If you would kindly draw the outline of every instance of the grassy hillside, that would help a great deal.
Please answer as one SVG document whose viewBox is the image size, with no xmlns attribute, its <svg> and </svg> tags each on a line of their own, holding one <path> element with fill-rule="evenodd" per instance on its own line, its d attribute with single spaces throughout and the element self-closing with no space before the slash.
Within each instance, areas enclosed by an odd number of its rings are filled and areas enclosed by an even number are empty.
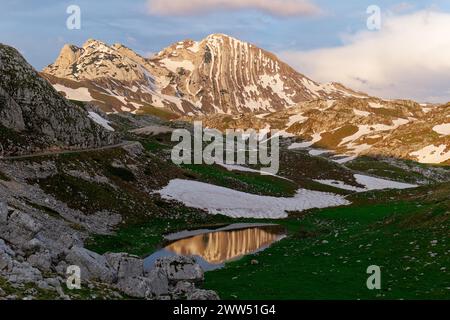
<svg viewBox="0 0 450 320">
<path fill-rule="evenodd" d="M 418 191 L 386 192 L 375 192 L 377 200 L 365 204 L 365 196 L 359 195 L 355 200 L 360 203 L 350 207 L 346 207 L 317 210 L 282 221 L 289 228 L 289 236 L 269 249 L 254 256 L 248 256 L 238 261 L 226 265 L 224 269 L 207 273 L 205 287 L 217 290 L 223 299 L 424 299 L 450 299 L 448 268 L 450 261 L 448 230 L 450 230 L 450 200 L 444 194 L 450 194 L 450 188 L 447 184 Z M 382 275 L 382 290 L 369 291 L 366 286 L 367 275 L 366 270 L 369 265 L 377 265 L 381 267 Z M 257 265 L 251 264 L 252 259 L 259 261 Z M 423 192 L 428 193 L 427 197 L 423 198 Z"/>
</svg>

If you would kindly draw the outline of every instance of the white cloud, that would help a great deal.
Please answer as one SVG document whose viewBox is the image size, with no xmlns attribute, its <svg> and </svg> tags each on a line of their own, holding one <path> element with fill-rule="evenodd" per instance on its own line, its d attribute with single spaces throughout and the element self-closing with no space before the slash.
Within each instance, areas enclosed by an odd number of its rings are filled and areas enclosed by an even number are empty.
<svg viewBox="0 0 450 320">
<path fill-rule="evenodd" d="M 293 16 L 314 15 L 319 13 L 321 9 L 308 0 L 188 0 L 147 0 L 150 14 L 165 15 L 193 15 L 201 13 L 206 13 L 223 10 L 236 10 L 255 9 L 276 16 Z"/>
<path fill-rule="evenodd" d="M 450 101 L 450 14 L 431 11 L 422 11 L 411 14 L 397 16 L 391 15 L 383 18 L 383 26 L 379 32 L 361 31 L 354 35 L 345 37 L 345 42 L 341 47 L 319 49 L 310 51 L 296 52 L 282 52 L 280 56 L 298 70 L 316 80 L 324 82 L 338 81 L 354 89 L 361 90 L 373 95 L 388 98 L 408 98 L 421 101 L 438 102 Z"/>
</svg>

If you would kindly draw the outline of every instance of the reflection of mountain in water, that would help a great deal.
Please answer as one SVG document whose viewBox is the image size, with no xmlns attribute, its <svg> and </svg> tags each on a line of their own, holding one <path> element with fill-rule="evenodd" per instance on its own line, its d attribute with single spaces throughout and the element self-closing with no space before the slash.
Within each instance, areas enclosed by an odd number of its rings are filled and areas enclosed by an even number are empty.
<svg viewBox="0 0 450 320">
<path fill-rule="evenodd" d="M 259 250 L 270 245 L 274 242 L 280 240 L 284 234 L 284 230 L 278 226 L 269 226 L 271 227 L 240 229 L 242 230 L 225 231 L 203 234 L 189 238 L 179 240 L 167 246 L 165 249 L 173 252 L 179 255 L 193 255 L 200 256 L 209 263 L 216 264 L 224 262 Z"/>
</svg>

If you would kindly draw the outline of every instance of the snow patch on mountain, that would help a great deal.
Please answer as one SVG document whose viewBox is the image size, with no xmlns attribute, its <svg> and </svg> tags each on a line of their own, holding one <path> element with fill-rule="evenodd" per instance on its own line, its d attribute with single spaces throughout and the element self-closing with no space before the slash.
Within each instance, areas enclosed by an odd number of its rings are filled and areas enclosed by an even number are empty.
<svg viewBox="0 0 450 320">
<path fill-rule="evenodd" d="M 443 144 L 438 146 L 432 145 L 427 146 L 420 150 L 410 153 L 410 156 L 416 157 L 420 163 L 431 164 L 437 164 L 442 163 L 450 159 L 450 150 L 446 152 L 448 148 L 447 145 Z"/>
<path fill-rule="evenodd" d="M 75 89 L 70 88 L 59 84 L 53 85 L 53 87 L 59 92 L 64 92 L 67 99 L 80 101 L 87 102 L 92 101 L 95 99 L 90 94 L 88 89 L 83 87 Z"/>
<path fill-rule="evenodd" d="M 106 130 L 111 131 L 115 131 L 115 129 L 110 126 L 110 121 L 107 120 L 98 114 L 92 111 L 89 111 L 88 114 L 89 118 L 90 118 L 95 122 L 105 128 Z"/>
<path fill-rule="evenodd" d="M 315 181 L 326 185 L 331 186 L 350 191 L 363 192 L 375 190 L 394 189 L 406 189 L 419 187 L 416 185 L 410 184 L 389 180 L 358 174 L 355 174 L 354 176 L 357 183 L 364 186 L 364 188 L 357 187 L 349 185 L 342 181 L 332 180 L 315 180 Z"/>
<path fill-rule="evenodd" d="M 343 139 L 341 143 L 340 144 L 341 146 L 351 142 L 353 142 L 359 139 L 364 136 L 378 132 L 394 130 L 401 126 L 406 124 L 410 121 L 406 119 L 399 119 L 401 118 L 393 120 L 393 125 L 378 124 L 370 125 L 359 125 L 358 127 L 358 131 L 354 134 Z"/>
<path fill-rule="evenodd" d="M 355 114 L 356 115 L 364 117 L 367 117 L 371 115 L 371 113 L 369 112 L 356 109 L 353 109 L 353 110 Z"/>
<path fill-rule="evenodd" d="M 164 59 L 160 61 L 167 69 L 175 73 L 177 73 L 179 68 L 181 68 L 192 72 L 195 68 L 194 64 L 191 61 L 187 60 L 180 61 L 169 59 Z"/>
<path fill-rule="evenodd" d="M 445 123 L 447 124 L 436 125 L 438 126 L 433 127 L 433 131 L 434 131 L 439 134 L 445 136 L 450 135 L 450 123 Z"/>
</svg>

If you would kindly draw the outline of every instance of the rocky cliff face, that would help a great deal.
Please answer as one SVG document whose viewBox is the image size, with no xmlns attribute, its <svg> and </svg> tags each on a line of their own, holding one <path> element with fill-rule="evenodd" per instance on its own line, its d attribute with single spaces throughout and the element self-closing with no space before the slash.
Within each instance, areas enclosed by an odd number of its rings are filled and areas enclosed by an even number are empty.
<svg viewBox="0 0 450 320">
<path fill-rule="evenodd" d="M 96 101 L 102 105 L 106 111 L 145 111 L 153 107 L 169 110 L 174 113 L 183 115 L 206 114 L 232 114 L 255 111 L 276 111 L 292 106 L 299 102 L 320 98 L 332 99 L 349 96 L 365 96 L 337 84 L 321 85 L 297 72 L 270 53 L 253 45 L 225 35 L 214 34 L 199 42 L 188 40 L 177 43 L 165 49 L 150 59 L 143 58 L 130 49 L 118 44 L 109 46 L 99 41 L 89 40 L 80 48 L 68 45 L 63 48 L 56 62 L 43 70 L 44 75 L 52 82 L 57 90 L 63 92 L 66 96 L 85 101 Z"/>
<path fill-rule="evenodd" d="M 18 52 L 13 48 L 0 44 L 0 118 L 1 142 L 5 153 L 25 153 L 52 148 L 86 148 L 100 146 L 113 143 L 118 139 L 99 125 L 90 120 L 86 111 L 61 97 L 55 89 L 32 68 Z"/>
</svg>

